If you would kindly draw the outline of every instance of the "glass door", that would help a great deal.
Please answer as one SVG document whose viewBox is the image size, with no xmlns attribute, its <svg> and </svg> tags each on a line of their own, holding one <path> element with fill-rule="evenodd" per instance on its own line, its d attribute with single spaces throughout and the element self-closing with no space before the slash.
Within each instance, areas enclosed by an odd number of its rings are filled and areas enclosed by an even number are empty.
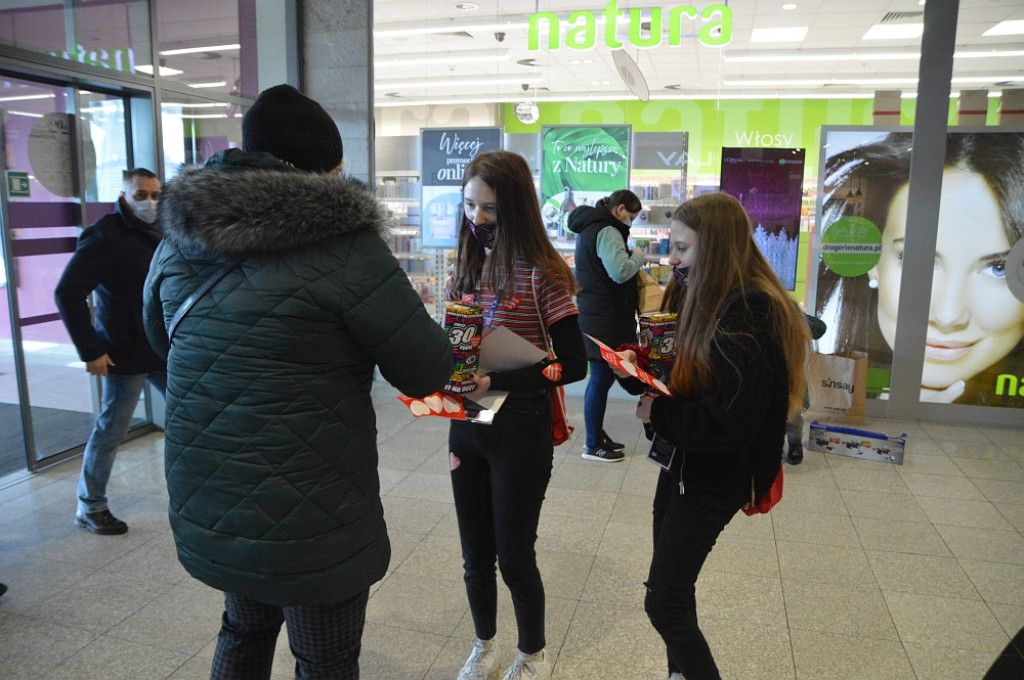
<svg viewBox="0 0 1024 680">
<path fill-rule="evenodd" d="M 19 469 L 36 469 L 77 451 L 88 439 L 99 405 L 99 382 L 89 377 L 58 315 L 52 293 L 75 246 L 80 229 L 112 211 L 120 193 L 122 171 L 134 166 L 126 110 L 127 97 L 26 80 L 9 79 L 0 83 L 0 104 L 5 182 L 3 194 L 3 241 L 8 244 L 3 290 L 4 321 L 0 321 L 0 433 L 0 474 Z M 134 425 L 150 423 L 146 401 L 141 400 Z"/>
</svg>

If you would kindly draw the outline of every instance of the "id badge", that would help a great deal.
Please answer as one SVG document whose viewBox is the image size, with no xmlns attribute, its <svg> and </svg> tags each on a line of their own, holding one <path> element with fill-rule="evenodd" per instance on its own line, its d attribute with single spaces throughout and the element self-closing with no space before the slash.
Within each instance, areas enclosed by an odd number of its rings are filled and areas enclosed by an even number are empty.
<svg viewBox="0 0 1024 680">
<path fill-rule="evenodd" d="M 669 471 L 674 457 L 676 453 L 676 447 L 671 444 L 655 433 L 648 455 L 648 459 L 658 465 L 664 470 Z"/>
</svg>

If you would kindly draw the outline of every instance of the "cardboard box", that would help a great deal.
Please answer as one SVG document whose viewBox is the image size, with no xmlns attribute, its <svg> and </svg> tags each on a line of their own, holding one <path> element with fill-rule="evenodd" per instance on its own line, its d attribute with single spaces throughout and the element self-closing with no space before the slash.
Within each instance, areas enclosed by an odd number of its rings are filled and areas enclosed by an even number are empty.
<svg viewBox="0 0 1024 680">
<path fill-rule="evenodd" d="M 810 426 L 809 440 L 806 445 L 809 450 L 902 465 L 907 435 L 892 436 L 881 433 L 813 421 Z"/>
</svg>

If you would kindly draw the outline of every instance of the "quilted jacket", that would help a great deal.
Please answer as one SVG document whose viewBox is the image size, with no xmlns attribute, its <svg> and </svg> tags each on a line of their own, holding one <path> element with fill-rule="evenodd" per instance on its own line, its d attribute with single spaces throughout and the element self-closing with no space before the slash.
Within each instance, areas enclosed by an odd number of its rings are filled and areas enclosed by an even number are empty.
<svg viewBox="0 0 1024 680">
<path fill-rule="evenodd" d="M 431 318 L 383 239 L 384 223 L 373 195 L 357 181 L 290 169 L 269 156 L 232 150 L 215 156 L 203 169 L 188 168 L 165 187 L 159 215 L 165 237 L 154 256 L 144 292 L 145 331 L 155 349 L 168 360 L 165 460 L 170 520 L 180 561 L 192 576 L 217 589 L 280 606 L 336 603 L 356 595 L 384 576 L 391 555 L 378 485 L 375 415 L 371 395 L 375 364 L 384 378 L 409 396 L 425 396 L 441 388 L 450 376 L 452 355 L 446 334 Z M 183 300 L 232 257 L 244 260 L 202 297 L 182 320 L 169 349 L 165 328 Z"/>
</svg>

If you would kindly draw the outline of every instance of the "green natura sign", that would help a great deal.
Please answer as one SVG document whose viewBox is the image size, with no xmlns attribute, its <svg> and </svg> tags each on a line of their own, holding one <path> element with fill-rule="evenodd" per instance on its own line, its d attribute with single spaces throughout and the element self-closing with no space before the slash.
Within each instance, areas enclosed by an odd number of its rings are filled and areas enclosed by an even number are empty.
<svg viewBox="0 0 1024 680">
<path fill-rule="evenodd" d="M 695 6 L 684 5 L 666 9 L 658 8 L 632 8 L 628 10 L 628 43 L 638 48 L 651 48 L 661 46 L 663 38 L 663 27 L 667 28 L 668 46 L 680 46 L 684 37 L 695 37 L 706 46 L 724 46 L 732 40 L 732 10 L 725 4 L 712 4 L 699 11 Z M 598 15 L 604 19 L 603 42 L 608 48 L 617 49 L 624 46 L 618 35 L 618 19 L 626 15 L 626 11 L 618 8 L 618 0 L 611 0 L 599 14 L 585 10 L 574 11 L 567 16 L 564 47 L 577 50 L 587 50 L 595 47 L 598 40 Z M 541 49 L 541 31 L 547 29 L 547 49 L 558 50 L 561 46 L 562 27 L 560 18 L 555 12 L 537 12 L 529 16 L 528 49 L 534 51 Z M 649 22 L 649 30 L 642 31 L 643 24 Z"/>
</svg>

